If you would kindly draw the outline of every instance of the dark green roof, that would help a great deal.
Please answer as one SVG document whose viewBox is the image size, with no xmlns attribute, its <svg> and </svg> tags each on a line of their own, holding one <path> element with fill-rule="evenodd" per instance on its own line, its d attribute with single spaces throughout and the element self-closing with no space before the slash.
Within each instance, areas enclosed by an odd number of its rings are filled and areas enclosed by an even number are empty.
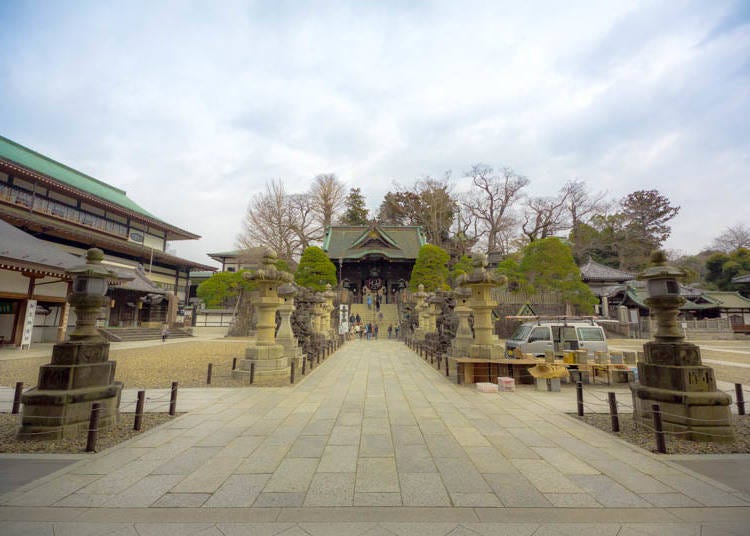
<svg viewBox="0 0 750 536">
<path fill-rule="evenodd" d="M 25 147 L 4 137 L 0 136 L 0 158 L 56 180 L 71 187 L 134 212 L 156 220 L 161 221 L 127 197 L 126 192 L 58 162 L 50 158 Z"/>
<path fill-rule="evenodd" d="M 371 226 L 332 226 L 327 229 L 322 248 L 331 260 L 344 259 L 357 259 L 371 254 L 382 255 L 389 258 L 396 259 L 412 260 L 416 259 L 420 248 L 427 242 L 420 226 L 401 226 L 373 225 Z"/>
</svg>

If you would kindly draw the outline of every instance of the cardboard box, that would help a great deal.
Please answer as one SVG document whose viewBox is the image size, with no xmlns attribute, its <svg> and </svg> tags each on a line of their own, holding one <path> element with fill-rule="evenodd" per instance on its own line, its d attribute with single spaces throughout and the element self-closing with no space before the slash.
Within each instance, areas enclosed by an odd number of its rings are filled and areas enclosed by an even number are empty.
<svg viewBox="0 0 750 536">
<path fill-rule="evenodd" d="M 498 381 L 497 388 L 498 386 L 498 391 L 503 392 L 511 392 L 515 391 L 515 379 L 508 377 L 498 377 Z"/>
<path fill-rule="evenodd" d="M 497 392 L 499 386 L 493 383 L 483 382 L 479 382 L 475 384 L 477 388 L 480 392 L 488 393 Z"/>
</svg>

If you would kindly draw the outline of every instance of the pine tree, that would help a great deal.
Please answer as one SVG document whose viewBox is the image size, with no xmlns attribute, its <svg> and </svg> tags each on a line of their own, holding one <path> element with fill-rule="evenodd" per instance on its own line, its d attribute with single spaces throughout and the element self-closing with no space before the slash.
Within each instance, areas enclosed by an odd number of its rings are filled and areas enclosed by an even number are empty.
<svg viewBox="0 0 750 536">
<path fill-rule="evenodd" d="M 361 192 L 360 188 L 352 188 L 345 200 L 344 203 L 346 209 L 344 214 L 340 221 L 341 224 L 358 226 L 363 225 L 368 225 L 368 210 L 365 204 L 365 199 Z"/>
<path fill-rule="evenodd" d="M 426 244 L 420 248 L 420 249 L 411 274 L 410 283 L 410 288 L 414 290 L 418 288 L 419 284 L 423 284 L 426 291 L 430 292 L 439 289 L 447 289 L 451 288 L 447 284 L 449 272 L 447 264 L 450 258 L 449 254 L 444 250 L 436 245 Z"/>
<path fill-rule="evenodd" d="M 295 282 L 299 285 L 315 291 L 324 291 L 327 283 L 333 287 L 337 286 L 336 268 L 321 248 L 312 245 L 304 250 L 295 274 Z"/>
</svg>

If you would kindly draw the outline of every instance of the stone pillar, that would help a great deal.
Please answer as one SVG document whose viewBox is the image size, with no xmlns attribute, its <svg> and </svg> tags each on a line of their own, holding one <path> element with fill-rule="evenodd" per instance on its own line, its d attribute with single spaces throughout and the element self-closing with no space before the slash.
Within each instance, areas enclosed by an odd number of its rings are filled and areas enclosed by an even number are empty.
<svg viewBox="0 0 750 536">
<path fill-rule="evenodd" d="M 66 274 L 73 279 L 72 291 L 67 300 L 75 310 L 77 321 L 69 341 L 54 345 L 50 364 L 40 366 L 38 385 L 22 395 L 23 408 L 20 427 L 17 434 L 19 439 L 57 439 L 75 437 L 87 430 L 92 403 L 97 402 L 101 404 L 99 426 L 103 428 L 111 427 L 117 424 L 122 383 L 114 381 L 116 362 L 108 360 L 109 344 L 99 333 L 94 323 L 99 312 L 109 301 L 105 294 L 110 280 L 117 280 L 117 275 L 102 266 L 103 252 L 98 249 L 90 249 L 87 253 L 87 261 L 85 265 L 71 269 Z"/>
<path fill-rule="evenodd" d="M 245 359 L 240 361 L 233 375 L 238 376 L 249 374 L 251 363 L 255 364 L 255 379 L 286 377 L 290 374 L 290 368 L 289 360 L 284 354 L 284 347 L 276 341 L 275 333 L 276 329 L 276 313 L 282 301 L 278 294 L 278 287 L 285 283 L 290 283 L 293 279 L 292 274 L 278 270 L 275 266 L 277 259 L 276 253 L 269 249 L 264 254 L 262 268 L 253 273 L 245 273 L 246 278 L 257 282 L 257 297 L 254 302 L 258 317 L 255 343 L 246 349 Z"/>
<path fill-rule="evenodd" d="M 646 300 L 656 324 L 654 341 L 644 344 L 644 359 L 638 362 L 639 384 L 631 384 L 634 403 L 634 420 L 652 426 L 652 404 L 658 403 L 661 409 L 664 429 L 668 431 L 683 432 L 681 437 L 697 441 L 730 441 L 734 439 L 734 429 L 730 407 L 731 399 L 729 395 L 717 390 L 716 381 L 713 369 L 702 364 L 699 346 L 684 341 L 684 336 L 677 323 L 679 308 L 685 301 L 679 294 L 678 279 L 685 276 L 684 270 L 666 265 L 666 256 L 661 252 L 655 252 L 652 258 L 653 265 L 637 276 L 647 282 L 650 297 Z"/>
<path fill-rule="evenodd" d="M 291 361 L 295 361 L 296 370 L 301 370 L 303 355 L 297 339 L 294 334 L 291 323 L 291 317 L 295 309 L 294 302 L 294 298 L 297 293 L 296 287 L 292 284 L 285 284 L 280 286 L 278 291 L 281 301 L 279 308 L 280 324 L 276 335 L 276 339 L 279 344 L 284 347 L 284 356 Z"/>
<path fill-rule="evenodd" d="M 499 340 L 494 334 L 492 312 L 496 304 L 491 297 L 491 289 L 505 283 L 505 277 L 486 270 L 487 263 L 485 255 L 475 254 L 473 258 L 474 269 L 471 273 L 460 276 L 459 284 L 469 289 L 471 293 L 468 303 L 474 317 L 474 340 L 469 349 L 470 357 L 481 358 L 499 358 L 503 356 L 503 348 Z"/>
<path fill-rule="evenodd" d="M 451 354 L 455 357 L 468 357 L 469 353 L 469 349 L 474 340 L 472 331 L 469 322 L 469 318 L 471 314 L 471 310 L 468 306 L 468 302 L 471 292 L 466 288 L 461 287 L 457 291 L 455 312 L 458 318 L 458 323 L 456 335 L 451 344 Z"/>
<path fill-rule="evenodd" d="M 321 305 L 321 333 L 328 339 L 334 339 L 335 335 L 331 326 L 331 315 L 334 309 L 334 299 L 336 295 L 332 290 L 331 284 L 326 284 L 326 290 L 321 295 L 324 301 Z"/>
<path fill-rule="evenodd" d="M 606 317 L 604 318 L 609 317 L 609 308 L 608 297 L 602 294 L 601 299 L 601 308 L 602 306 L 601 316 Z"/>
</svg>

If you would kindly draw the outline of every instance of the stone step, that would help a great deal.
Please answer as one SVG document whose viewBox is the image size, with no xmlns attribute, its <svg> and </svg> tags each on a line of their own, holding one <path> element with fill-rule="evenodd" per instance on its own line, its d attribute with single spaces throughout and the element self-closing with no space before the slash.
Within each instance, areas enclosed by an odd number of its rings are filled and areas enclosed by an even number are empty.
<svg viewBox="0 0 750 536">
<path fill-rule="evenodd" d="M 100 328 L 99 330 L 108 340 L 118 342 L 149 340 L 156 340 L 161 339 L 161 329 L 157 328 Z M 191 337 L 190 333 L 177 329 L 171 329 L 167 339 L 184 338 Z"/>
</svg>

